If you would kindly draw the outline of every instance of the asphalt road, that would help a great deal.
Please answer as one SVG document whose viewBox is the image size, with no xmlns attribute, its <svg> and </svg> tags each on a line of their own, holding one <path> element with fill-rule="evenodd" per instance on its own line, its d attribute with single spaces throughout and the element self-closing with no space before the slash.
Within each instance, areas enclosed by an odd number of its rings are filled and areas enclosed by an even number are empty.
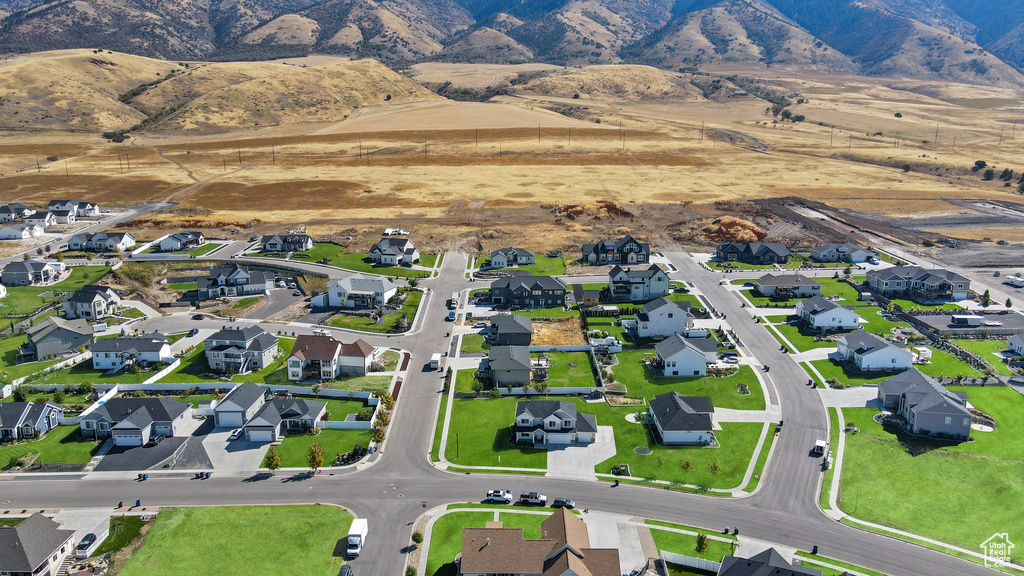
<svg viewBox="0 0 1024 576">
<path fill-rule="evenodd" d="M 109 479 L 78 480 L 69 478 L 23 475 L 2 484 L 1 504 L 10 509 L 93 507 L 142 500 L 143 505 L 158 506 L 276 504 L 280 503 L 337 503 L 370 520 L 370 534 L 363 554 L 352 563 L 360 575 L 393 576 L 402 573 L 414 522 L 427 508 L 446 503 L 478 500 L 489 488 L 499 486 L 569 497 L 582 507 L 718 529 L 726 525 L 738 527 L 744 535 L 806 550 L 817 544 L 822 555 L 898 576 L 972 575 L 997 574 L 985 567 L 915 545 L 847 526 L 828 519 L 817 507 L 820 460 L 808 455 L 815 439 L 825 437 L 826 413 L 817 393 L 807 386 L 807 375 L 779 349 L 777 342 L 742 311 L 735 296 L 717 284 L 725 275 L 700 268 L 681 252 L 665 252 L 679 270 L 673 277 L 694 282 L 728 320 L 747 349 L 770 368 L 769 381 L 782 408 L 784 427 L 756 494 L 743 498 L 720 498 L 627 485 L 525 476 L 462 475 L 442 471 L 429 464 L 429 452 L 442 383 L 439 372 L 419 371 L 433 352 L 447 350 L 450 342 L 445 300 L 450 292 L 474 286 L 464 278 L 465 254 L 447 254 L 439 277 L 421 282 L 430 289 L 412 333 L 395 337 L 359 335 L 374 345 L 400 346 L 412 352 L 411 367 L 400 394 L 387 441 L 378 462 L 360 473 L 331 476 L 279 475 L 263 480 L 217 477 L 202 481 L 154 475 L 146 482 Z M 222 321 L 190 321 L 188 315 L 178 314 L 144 323 L 168 331 L 194 327 L 218 327 Z M 304 332 L 306 328 L 288 327 L 289 331 Z"/>
</svg>

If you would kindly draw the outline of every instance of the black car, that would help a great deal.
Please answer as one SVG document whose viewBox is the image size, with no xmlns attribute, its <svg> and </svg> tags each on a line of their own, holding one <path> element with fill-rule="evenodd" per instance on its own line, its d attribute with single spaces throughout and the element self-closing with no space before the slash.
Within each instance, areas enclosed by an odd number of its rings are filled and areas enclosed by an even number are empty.
<svg viewBox="0 0 1024 576">
<path fill-rule="evenodd" d="M 159 445 L 164 439 L 164 435 L 156 435 L 151 438 L 147 444 L 147 446 L 151 447 Z"/>
<path fill-rule="evenodd" d="M 88 557 L 88 549 L 97 541 L 97 536 L 93 533 L 88 533 L 75 548 L 75 558 L 84 558 Z"/>
<path fill-rule="evenodd" d="M 193 337 L 197 335 L 198 333 L 198 329 L 192 329 L 187 333 L 187 337 Z"/>
<path fill-rule="evenodd" d="M 201 314 L 196 314 L 191 318 L 194 320 L 201 320 L 205 319 L 205 315 Z"/>
<path fill-rule="evenodd" d="M 344 564 L 341 568 L 339 572 L 339 576 L 353 576 L 353 572 L 351 566 L 348 564 Z"/>
</svg>

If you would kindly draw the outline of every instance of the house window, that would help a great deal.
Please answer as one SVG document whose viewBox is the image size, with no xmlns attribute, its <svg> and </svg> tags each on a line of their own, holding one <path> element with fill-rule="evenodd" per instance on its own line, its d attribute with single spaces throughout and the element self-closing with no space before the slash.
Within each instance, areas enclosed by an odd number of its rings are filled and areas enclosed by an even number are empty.
<svg viewBox="0 0 1024 576">
<path fill-rule="evenodd" d="M 520 424 L 527 425 L 529 425 L 530 421 L 529 419 L 524 418 L 520 420 Z"/>
<path fill-rule="evenodd" d="M 966 417 L 964 418 L 963 419 L 963 426 L 970 426 L 971 419 Z"/>
<path fill-rule="evenodd" d="M 673 318 L 673 313 L 668 313 L 667 317 L 670 319 Z"/>
<path fill-rule="evenodd" d="M 952 418 L 948 416 L 946 417 L 945 418 L 945 425 L 951 425 Z"/>
</svg>

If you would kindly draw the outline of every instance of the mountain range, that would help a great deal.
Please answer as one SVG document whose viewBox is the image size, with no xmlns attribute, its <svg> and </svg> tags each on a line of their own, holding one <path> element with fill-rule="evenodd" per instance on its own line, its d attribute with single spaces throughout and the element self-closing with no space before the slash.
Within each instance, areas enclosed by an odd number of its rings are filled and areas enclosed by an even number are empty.
<svg viewBox="0 0 1024 576">
<path fill-rule="evenodd" d="M 1024 86 L 1024 0 L 321 0 L 0 0 L 0 53 L 17 53 L 74 48 L 99 48 L 170 60 L 262 60 L 318 53 L 376 58 L 396 68 L 418 61 L 581 64 L 641 63 L 671 69 L 691 69 L 705 64 L 732 63 L 798 67 L 860 74 L 945 79 L 991 85 Z"/>
</svg>

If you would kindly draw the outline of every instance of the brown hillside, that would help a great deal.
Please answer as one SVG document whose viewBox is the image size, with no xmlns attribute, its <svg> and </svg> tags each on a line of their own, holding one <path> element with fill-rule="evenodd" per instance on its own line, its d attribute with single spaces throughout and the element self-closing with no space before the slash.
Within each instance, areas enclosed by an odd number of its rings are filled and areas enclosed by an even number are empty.
<svg viewBox="0 0 1024 576">
<path fill-rule="evenodd" d="M 698 90 L 688 82 L 682 75 L 646 66 L 632 65 L 613 65 L 609 66 L 597 66 L 554 72 L 531 81 L 522 88 L 526 92 L 571 98 L 576 94 L 586 98 L 637 101 L 651 99 L 697 101 L 704 100 Z"/>
</svg>

